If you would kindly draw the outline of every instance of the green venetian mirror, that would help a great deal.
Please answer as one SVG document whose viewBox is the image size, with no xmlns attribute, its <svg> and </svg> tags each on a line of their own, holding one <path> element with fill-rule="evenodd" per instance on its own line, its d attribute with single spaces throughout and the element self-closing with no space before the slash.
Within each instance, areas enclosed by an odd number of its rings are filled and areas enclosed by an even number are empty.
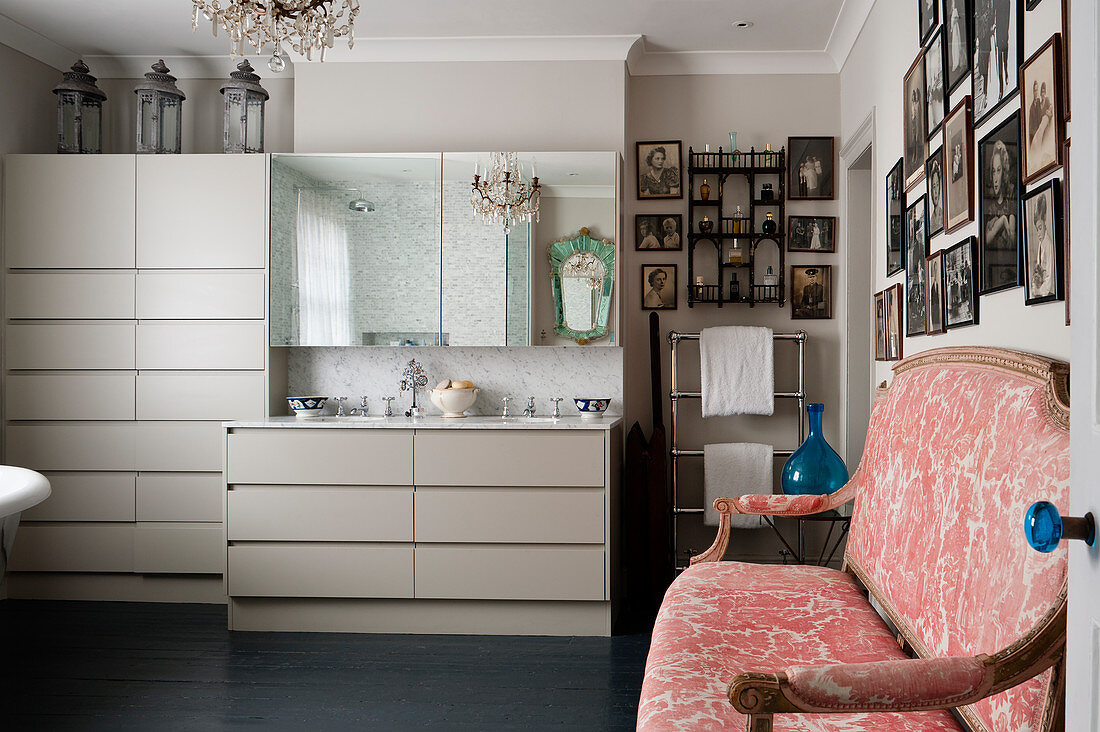
<svg viewBox="0 0 1100 732">
<path fill-rule="evenodd" d="M 582 228 L 576 238 L 554 242 L 548 248 L 556 319 L 556 333 L 575 340 L 582 345 L 607 335 L 615 268 L 615 245 L 608 240 L 591 239 L 588 228 Z"/>
</svg>

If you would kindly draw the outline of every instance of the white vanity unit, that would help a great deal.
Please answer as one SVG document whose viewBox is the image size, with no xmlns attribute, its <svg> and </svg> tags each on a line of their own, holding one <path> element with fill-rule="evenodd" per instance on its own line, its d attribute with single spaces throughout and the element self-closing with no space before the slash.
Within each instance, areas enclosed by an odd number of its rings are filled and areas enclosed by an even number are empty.
<svg viewBox="0 0 1100 732">
<path fill-rule="evenodd" d="M 298 420 L 286 418 L 226 423 L 226 519 L 229 628 L 239 630 L 572 635 L 609 635 L 615 583 L 621 420 L 611 416 L 596 421 L 482 417 L 450 420 L 437 417 Z"/>
</svg>

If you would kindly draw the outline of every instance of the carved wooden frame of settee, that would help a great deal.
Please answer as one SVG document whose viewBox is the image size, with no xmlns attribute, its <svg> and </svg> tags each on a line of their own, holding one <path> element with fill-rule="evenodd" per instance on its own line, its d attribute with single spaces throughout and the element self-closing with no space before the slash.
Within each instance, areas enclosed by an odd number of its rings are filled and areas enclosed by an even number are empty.
<svg viewBox="0 0 1100 732">
<path fill-rule="evenodd" d="M 1067 586 L 1063 585 L 1055 603 L 1032 629 L 1013 644 L 993 654 L 969 657 L 931 658 L 907 624 L 890 609 L 892 605 L 877 589 L 862 569 L 846 551 L 842 570 L 852 574 L 862 588 L 877 600 L 899 632 L 899 643 L 915 654 L 916 658 L 868 663 L 794 667 L 778 673 L 740 673 L 730 681 L 726 693 L 731 704 L 747 718 L 747 732 L 772 732 L 774 713 L 833 713 L 904 712 L 953 709 L 972 730 L 985 730 L 984 724 L 964 706 L 1009 689 L 1053 667 L 1053 677 L 1040 732 L 1064 731 L 1064 653 L 1066 641 Z M 1022 375 L 1044 387 L 1047 416 L 1056 427 L 1069 430 L 1069 364 L 1021 352 L 1002 349 L 974 347 L 934 349 L 897 363 L 895 374 L 921 366 L 964 363 Z M 690 564 L 721 561 L 729 544 L 732 514 L 792 516 L 808 515 L 838 508 L 855 498 L 859 468 L 847 485 L 827 496 L 781 495 L 715 499 L 714 506 L 719 515 L 718 533 L 711 547 L 690 559 Z M 914 693 L 883 703 L 883 681 L 901 673 L 910 679 L 930 678 L 947 679 L 933 695 Z M 848 703 L 841 704 L 814 695 L 814 689 L 826 687 L 839 680 L 851 690 Z M 887 391 L 880 389 L 878 399 Z"/>
</svg>

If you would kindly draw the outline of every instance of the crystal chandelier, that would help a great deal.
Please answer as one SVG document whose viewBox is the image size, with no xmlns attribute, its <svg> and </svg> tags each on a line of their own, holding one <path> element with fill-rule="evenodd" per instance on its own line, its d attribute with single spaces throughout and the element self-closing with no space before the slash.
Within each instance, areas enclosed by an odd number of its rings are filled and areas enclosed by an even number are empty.
<svg viewBox="0 0 1100 732">
<path fill-rule="evenodd" d="M 520 221 L 539 221 L 540 186 L 535 164 L 531 163 L 531 183 L 525 181 L 520 170 L 516 153 L 493 152 L 488 167 L 482 170 L 476 162 L 472 186 L 471 201 L 475 217 L 486 223 L 500 222 L 504 225 L 506 233 L 510 233 L 511 226 Z"/>
<path fill-rule="evenodd" d="M 213 35 L 217 37 L 219 26 L 225 30 L 231 43 L 231 56 L 243 55 L 246 43 L 259 50 L 270 42 L 274 51 L 268 66 L 275 72 L 281 71 L 286 67 L 282 55 L 284 44 L 311 61 L 315 50 L 319 52 L 321 62 L 325 60 L 327 49 L 332 48 L 336 38 L 347 36 L 349 49 L 354 46 L 353 25 L 359 10 L 359 0 L 193 0 L 192 28 L 197 31 L 200 16 L 211 22 Z"/>
</svg>

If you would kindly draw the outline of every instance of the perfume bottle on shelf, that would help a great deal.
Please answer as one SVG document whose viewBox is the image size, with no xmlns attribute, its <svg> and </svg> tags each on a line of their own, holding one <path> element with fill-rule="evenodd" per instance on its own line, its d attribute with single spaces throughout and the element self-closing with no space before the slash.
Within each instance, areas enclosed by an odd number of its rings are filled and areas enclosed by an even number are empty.
<svg viewBox="0 0 1100 732">
<path fill-rule="evenodd" d="M 771 183 L 763 183 L 760 193 L 760 201 L 771 201 L 775 200 L 775 194 L 773 186 Z"/>
<path fill-rule="evenodd" d="M 705 201 L 709 200 L 710 195 L 711 191 L 711 187 L 706 179 L 704 179 L 700 187 L 700 196 L 701 200 Z"/>
<path fill-rule="evenodd" d="M 744 250 L 740 241 L 741 240 L 735 240 L 730 247 L 727 254 L 727 263 L 732 264 L 744 264 L 745 262 Z"/>
<path fill-rule="evenodd" d="M 765 150 L 763 155 L 762 162 L 763 167 L 776 167 L 778 164 L 778 157 L 772 149 L 770 144 L 766 144 Z"/>
<path fill-rule="evenodd" d="M 704 234 L 710 234 L 713 229 L 713 221 L 709 220 L 708 216 L 704 215 L 703 219 L 698 222 L 698 227 L 700 232 Z"/>
<path fill-rule="evenodd" d="M 766 286 L 776 286 L 778 283 L 778 276 L 773 272 L 773 268 L 769 265 L 766 272 L 763 277 L 763 284 Z"/>
<path fill-rule="evenodd" d="M 777 224 L 773 216 L 772 212 L 767 212 L 764 220 L 761 226 L 763 233 L 770 235 L 774 235 L 777 230 Z"/>
<path fill-rule="evenodd" d="M 736 210 L 733 216 L 732 227 L 732 233 L 738 234 L 749 233 L 745 216 L 742 212 L 740 206 L 737 206 Z"/>
<path fill-rule="evenodd" d="M 736 302 L 741 300 L 739 280 L 735 275 L 731 280 L 729 288 L 729 301 Z"/>
</svg>

